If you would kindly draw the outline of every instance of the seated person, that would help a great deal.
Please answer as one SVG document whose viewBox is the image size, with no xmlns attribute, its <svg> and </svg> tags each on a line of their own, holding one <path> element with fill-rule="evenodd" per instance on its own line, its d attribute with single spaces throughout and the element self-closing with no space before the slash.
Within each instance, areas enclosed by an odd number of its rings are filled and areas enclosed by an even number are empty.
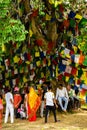
<svg viewBox="0 0 87 130">
<path fill-rule="evenodd" d="M 19 115 L 20 113 L 20 118 L 23 119 L 27 118 L 26 117 L 26 114 L 24 104 L 21 104 L 21 106 L 18 110 Z"/>
<path fill-rule="evenodd" d="M 67 85 L 67 90 L 69 98 L 69 102 L 68 107 L 70 109 L 74 109 L 74 101 L 75 93 L 74 88 L 73 90 L 70 84 Z"/>
<path fill-rule="evenodd" d="M 67 88 L 69 99 L 70 104 L 72 108 L 79 108 L 80 106 L 80 101 L 79 100 L 77 90 L 76 92 L 73 88 L 72 90 L 72 86 L 68 84 Z"/>
<path fill-rule="evenodd" d="M 77 89 L 75 90 L 74 103 L 76 109 L 77 107 L 77 109 L 81 107 L 81 104 L 79 96 L 79 90 Z"/>
<path fill-rule="evenodd" d="M 67 89 L 65 87 L 64 88 L 62 84 L 60 84 L 56 91 L 56 100 L 58 100 L 60 106 L 63 111 L 66 112 L 69 98 L 68 96 Z M 63 102 L 64 100 L 64 104 L 63 106 Z"/>
</svg>

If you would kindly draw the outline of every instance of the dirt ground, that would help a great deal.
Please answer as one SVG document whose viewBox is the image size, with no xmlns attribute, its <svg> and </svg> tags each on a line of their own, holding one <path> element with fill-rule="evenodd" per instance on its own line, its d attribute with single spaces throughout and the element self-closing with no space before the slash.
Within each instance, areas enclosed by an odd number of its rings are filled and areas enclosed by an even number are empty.
<svg viewBox="0 0 87 130">
<path fill-rule="evenodd" d="M 57 119 L 60 119 L 60 122 L 54 123 L 54 119 L 52 113 L 48 118 L 48 123 L 45 124 L 44 122 L 44 118 L 40 118 L 39 116 L 35 122 L 29 122 L 26 120 L 16 119 L 14 124 L 9 124 L 11 123 L 4 124 L 3 122 L 3 126 L 2 130 L 87 130 L 87 110 L 81 110 L 77 112 L 72 113 L 74 114 L 68 113 L 65 114 L 65 113 L 60 114 L 62 113 L 57 113 Z"/>
</svg>

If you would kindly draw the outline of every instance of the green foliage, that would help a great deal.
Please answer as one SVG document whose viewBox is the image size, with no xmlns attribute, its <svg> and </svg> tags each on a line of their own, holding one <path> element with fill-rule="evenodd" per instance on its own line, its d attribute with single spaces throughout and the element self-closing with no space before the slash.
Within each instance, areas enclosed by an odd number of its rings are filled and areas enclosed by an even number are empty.
<svg viewBox="0 0 87 130">
<path fill-rule="evenodd" d="M 77 37 L 78 45 L 81 51 L 85 54 L 87 54 L 87 24 L 84 24 L 86 25 L 82 28 L 81 29 L 81 34 L 78 36 Z"/>
<path fill-rule="evenodd" d="M 9 8 L 7 7 L 11 7 L 8 5 L 10 5 L 10 1 L 12 0 L 0 0 L 0 19 L 3 18 L 4 18 L 8 15 L 6 14 L 9 13 Z"/>
<path fill-rule="evenodd" d="M 0 30 L 0 45 L 3 44 L 9 43 L 10 41 L 14 42 L 18 42 L 18 43 L 22 41 L 26 38 L 25 35 L 27 32 L 27 30 L 26 32 L 23 24 L 22 24 L 20 20 L 11 19 L 8 19 L 4 20 L 4 22 L 1 22 L 0 25 L 1 29 Z"/>
<path fill-rule="evenodd" d="M 6 44 L 12 42 L 16 42 L 19 46 L 21 43 L 21 42 L 25 40 L 27 31 L 26 31 L 24 26 L 19 19 L 15 20 L 15 19 L 11 17 L 11 9 L 12 5 L 11 7 L 12 1 L 10 0 L 0 0 L 0 49 L 3 43 L 4 44 Z M 0 53 L 2 53 L 2 49 L 1 48 L 0 50 Z"/>
</svg>

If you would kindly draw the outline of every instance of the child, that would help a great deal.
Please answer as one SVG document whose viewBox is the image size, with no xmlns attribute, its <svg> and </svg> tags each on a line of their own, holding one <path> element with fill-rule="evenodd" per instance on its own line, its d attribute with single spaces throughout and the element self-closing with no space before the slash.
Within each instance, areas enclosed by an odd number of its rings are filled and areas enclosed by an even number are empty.
<svg viewBox="0 0 87 130">
<path fill-rule="evenodd" d="M 27 118 L 26 117 L 24 104 L 21 104 L 21 106 L 18 110 L 19 115 L 20 113 L 20 118 L 23 119 Z"/>
<path fill-rule="evenodd" d="M 0 130 L 2 127 L 2 123 L 3 111 L 3 106 L 2 95 L 0 93 Z"/>
<path fill-rule="evenodd" d="M 57 123 L 56 112 L 55 105 L 57 107 L 54 96 L 54 94 L 55 93 L 51 92 L 52 87 L 51 89 L 51 86 L 48 86 L 48 92 L 46 92 L 44 97 L 46 110 L 45 113 L 45 123 L 47 123 L 47 118 L 49 110 L 51 110 L 53 112 L 54 116 L 55 123 L 56 121 Z"/>
</svg>

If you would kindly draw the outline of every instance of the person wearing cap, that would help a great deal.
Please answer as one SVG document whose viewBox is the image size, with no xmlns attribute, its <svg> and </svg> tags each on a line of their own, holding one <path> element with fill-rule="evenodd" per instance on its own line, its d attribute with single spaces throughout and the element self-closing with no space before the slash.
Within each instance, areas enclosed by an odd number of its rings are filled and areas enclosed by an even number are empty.
<svg viewBox="0 0 87 130">
<path fill-rule="evenodd" d="M 20 104 L 22 100 L 22 98 L 19 92 L 19 89 L 16 85 L 14 88 L 14 106 L 15 118 L 16 118 L 20 117 L 18 115 L 18 109 L 20 106 Z"/>
<path fill-rule="evenodd" d="M 69 99 L 67 89 L 65 87 L 64 88 L 62 84 L 59 84 L 59 86 L 56 91 L 56 100 L 58 101 L 61 108 L 64 112 L 66 112 L 68 104 Z M 64 106 L 63 104 L 64 101 Z"/>
</svg>

